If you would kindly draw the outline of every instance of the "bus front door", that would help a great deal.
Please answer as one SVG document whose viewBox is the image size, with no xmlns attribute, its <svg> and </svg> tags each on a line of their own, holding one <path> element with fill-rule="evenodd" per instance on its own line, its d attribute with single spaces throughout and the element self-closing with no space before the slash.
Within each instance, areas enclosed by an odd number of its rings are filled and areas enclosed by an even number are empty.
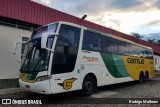
<svg viewBox="0 0 160 107">
<path fill-rule="evenodd" d="M 53 58 L 51 73 L 52 73 L 52 78 L 50 82 L 51 86 L 52 93 L 59 93 L 64 92 L 71 91 L 79 89 L 80 85 L 80 74 L 77 74 L 78 69 L 79 70 L 77 65 L 76 64 L 76 60 L 78 51 L 79 50 L 72 47 L 64 46 L 56 46 Z"/>
</svg>

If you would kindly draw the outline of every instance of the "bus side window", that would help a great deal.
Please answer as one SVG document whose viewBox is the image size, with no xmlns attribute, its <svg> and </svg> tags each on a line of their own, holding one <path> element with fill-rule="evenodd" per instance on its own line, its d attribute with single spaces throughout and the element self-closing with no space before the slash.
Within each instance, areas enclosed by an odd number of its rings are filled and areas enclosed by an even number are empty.
<svg viewBox="0 0 160 107">
<path fill-rule="evenodd" d="M 53 58 L 52 67 L 52 74 L 56 74 L 63 73 L 72 72 L 74 69 L 77 57 L 79 44 L 80 36 L 80 28 L 72 27 L 74 26 L 65 25 L 61 25 L 59 36 L 58 36 L 56 45 L 54 54 Z"/>
<path fill-rule="evenodd" d="M 138 57 L 139 55 L 139 51 L 138 50 L 139 48 L 137 46 L 132 44 L 128 44 L 128 53 L 129 55 Z"/>
<path fill-rule="evenodd" d="M 60 41 L 64 41 L 60 43 L 63 43 L 58 45 L 65 45 L 71 47 L 78 47 L 79 45 L 80 33 L 80 29 L 78 28 L 67 25 L 61 25 L 59 36 L 58 38 L 62 40 Z"/>
<path fill-rule="evenodd" d="M 117 41 L 118 50 L 118 54 L 127 55 L 128 55 L 128 44 L 125 42 L 121 41 Z"/>
<path fill-rule="evenodd" d="M 145 58 L 153 59 L 152 53 L 151 50 L 146 49 L 144 50 Z"/>
<path fill-rule="evenodd" d="M 152 59 L 153 59 L 153 55 L 152 50 L 149 50 L 149 58 Z"/>
<path fill-rule="evenodd" d="M 101 35 L 99 35 L 95 33 L 87 31 L 84 31 L 83 43 L 82 48 L 83 50 L 96 51 L 101 51 L 102 50 L 101 41 Z"/>
<path fill-rule="evenodd" d="M 113 39 L 108 37 L 103 37 L 103 52 L 111 53 L 115 53 L 116 54 L 117 53 L 117 49 L 116 40 Z"/>
<path fill-rule="evenodd" d="M 145 57 L 144 56 L 143 48 L 140 47 L 138 48 L 139 52 L 139 57 L 141 58 Z"/>
</svg>

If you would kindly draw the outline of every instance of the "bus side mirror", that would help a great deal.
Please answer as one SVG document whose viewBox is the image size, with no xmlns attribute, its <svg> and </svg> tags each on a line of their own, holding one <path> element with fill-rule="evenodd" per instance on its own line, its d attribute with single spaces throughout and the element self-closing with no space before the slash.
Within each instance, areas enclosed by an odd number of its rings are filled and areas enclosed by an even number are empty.
<svg viewBox="0 0 160 107">
<path fill-rule="evenodd" d="M 47 45 L 48 33 L 44 33 L 42 34 L 41 43 L 41 47 L 42 49 L 46 49 L 47 48 L 46 45 Z"/>
<path fill-rule="evenodd" d="M 53 50 L 47 47 L 47 44 L 49 36 L 53 35 L 57 36 L 55 35 L 59 35 L 56 33 L 43 33 L 41 39 L 41 47 L 42 49 L 46 49 L 52 51 L 53 51 Z"/>
</svg>

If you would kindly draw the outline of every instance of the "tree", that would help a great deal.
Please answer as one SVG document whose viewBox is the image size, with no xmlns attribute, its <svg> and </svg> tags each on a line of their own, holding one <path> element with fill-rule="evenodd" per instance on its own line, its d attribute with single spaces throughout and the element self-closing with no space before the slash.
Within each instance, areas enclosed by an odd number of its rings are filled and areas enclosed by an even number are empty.
<svg viewBox="0 0 160 107">
<path fill-rule="evenodd" d="M 156 41 L 154 40 L 156 39 L 148 39 L 148 43 L 149 42 L 156 45 L 160 46 L 160 40 Z"/>
<path fill-rule="evenodd" d="M 139 39 L 143 37 L 144 36 L 139 35 L 141 34 L 134 32 L 136 33 L 133 32 L 130 34 L 134 37 Z"/>
<path fill-rule="evenodd" d="M 160 41 L 159 39 L 156 43 L 159 47 L 160 45 Z"/>
<path fill-rule="evenodd" d="M 148 39 L 148 42 L 155 44 L 155 42 L 156 44 L 155 39 Z"/>
</svg>

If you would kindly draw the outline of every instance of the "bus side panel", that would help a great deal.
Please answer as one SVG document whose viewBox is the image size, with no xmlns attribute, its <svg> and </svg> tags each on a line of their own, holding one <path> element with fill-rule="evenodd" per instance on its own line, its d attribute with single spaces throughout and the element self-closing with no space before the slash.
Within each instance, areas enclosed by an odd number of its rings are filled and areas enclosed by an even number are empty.
<svg viewBox="0 0 160 107">
<path fill-rule="evenodd" d="M 100 55 L 99 52 L 95 52 L 87 51 L 82 50 L 80 55 L 79 62 L 80 66 L 81 78 L 81 86 L 82 86 L 84 79 L 87 74 L 91 73 L 95 75 L 97 80 L 97 85 L 100 86 L 102 85 L 102 77 L 101 66 L 102 60 Z"/>
<path fill-rule="evenodd" d="M 106 53 L 101 53 L 102 59 L 103 59 L 102 70 L 102 79 L 103 85 L 107 85 L 111 84 L 120 83 L 124 82 L 131 81 L 133 80 L 128 73 L 128 72 L 124 63 L 121 55 L 118 55 Z"/>
<path fill-rule="evenodd" d="M 149 74 L 150 79 L 151 78 L 154 77 L 154 63 L 152 59 L 141 58 L 128 56 L 123 56 L 123 60 L 126 66 L 128 72 L 131 76 L 133 80 L 139 80 L 139 75 L 141 71 L 145 74 L 147 70 Z"/>
</svg>

